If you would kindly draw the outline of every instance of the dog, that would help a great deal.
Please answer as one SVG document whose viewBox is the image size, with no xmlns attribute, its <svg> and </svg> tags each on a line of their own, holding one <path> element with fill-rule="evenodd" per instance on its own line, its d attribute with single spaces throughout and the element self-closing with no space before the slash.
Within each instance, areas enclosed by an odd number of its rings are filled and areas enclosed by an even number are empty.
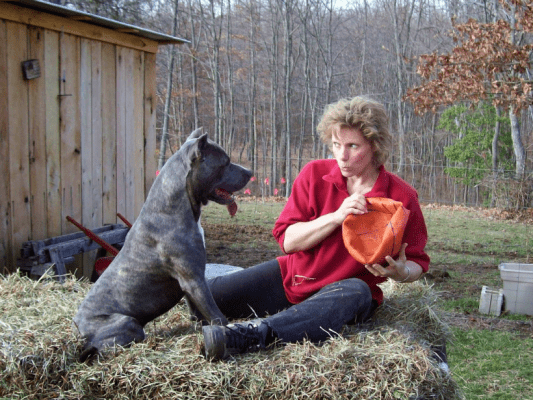
<svg viewBox="0 0 533 400">
<path fill-rule="evenodd" d="M 81 362 L 109 347 L 116 345 L 125 346 L 145 339 L 144 326 L 176 305 L 184 295 L 191 309 L 191 315 L 200 313 L 208 323 L 226 325 L 227 320 L 214 301 L 205 279 L 206 252 L 199 224 L 201 209 L 210 200 L 236 210 L 231 193 L 243 188 L 252 176 L 252 171 L 230 162 L 230 158 L 221 147 L 209 139 L 201 128 L 194 131 L 176 153 L 170 157 L 156 178 L 138 217 L 125 238 L 124 246 L 101 276 L 94 284 L 81 304 L 73 320 L 74 325 L 85 342 L 80 358 Z"/>
</svg>

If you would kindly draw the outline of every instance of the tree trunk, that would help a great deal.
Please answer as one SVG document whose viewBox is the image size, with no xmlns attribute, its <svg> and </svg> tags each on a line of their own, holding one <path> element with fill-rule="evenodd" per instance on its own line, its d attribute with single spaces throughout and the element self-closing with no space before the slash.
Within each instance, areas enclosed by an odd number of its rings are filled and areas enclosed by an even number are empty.
<svg viewBox="0 0 533 400">
<path fill-rule="evenodd" d="M 256 17 L 257 13 L 256 9 L 257 5 L 255 0 L 250 0 L 249 5 L 250 30 L 249 32 L 250 36 L 249 41 L 250 68 L 251 70 L 249 76 L 250 77 L 249 84 L 249 103 L 250 109 L 249 113 L 250 117 L 249 119 L 250 145 L 250 153 L 252 165 L 252 170 L 258 170 L 258 148 L 257 125 L 256 94 L 257 89 L 256 78 L 257 71 L 256 62 L 256 28 L 257 30 Z"/>
<path fill-rule="evenodd" d="M 405 124 L 405 107 L 402 99 L 404 94 L 404 70 L 402 57 L 405 55 L 405 47 L 401 42 L 399 20 L 399 8 L 396 0 L 394 0 L 391 12 L 391 16 L 393 21 L 396 62 L 397 95 L 396 102 L 398 126 L 398 131 L 399 141 L 398 145 L 399 149 L 399 161 L 397 169 L 398 174 L 402 176 L 406 161 Z M 404 24 L 406 37 L 406 45 L 409 45 L 410 29 L 410 25 L 413 9 L 414 11 L 414 1 L 409 5 L 404 5 L 409 14 L 405 16 Z"/>
<path fill-rule="evenodd" d="M 280 154 L 278 150 L 280 146 L 278 139 L 279 135 L 278 122 L 278 112 L 279 96 L 278 85 L 279 71 L 278 67 L 279 57 L 278 48 L 279 38 L 279 15 L 282 14 L 280 7 L 275 0 L 269 1 L 269 9 L 271 13 L 271 38 L 272 42 L 270 47 L 271 51 L 270 56 L 270 126 L 271 133 L 270 140 L 271 153 L 270 174 L 273 181 L 277 183 L 278 177 L 279 169 L 278 155 Z"/>
<path fill-rule="evenodd" d="M 170 58 L 167 79 L 167 88 L 164 111 L 162 133 L 160 144 L 160 151 L 157 170 L 161 170 L 166 162 L 165 158 L 168 140 L 168 127 L 170 106 L 172 95 L 173 73 L 175 58 L 174 44 L 170 46 Z M 178 20 L 178 0 L 176 0 L 175 5 L 173 27 L 173 36 L 176 36 Z"/>
<path fill-rule="evenodd" d="M 432 128 L 431 133 L 429 150 L 429 154 L 433 156 L 433 159 L 430 163 L 430 175 L 429 180 L 431 189 L 430 190 L 430 197 L 432 202 L 437 199 L 437 193 L 436 189 L 437 185 L 435 181 L 436 181 L 436 161 L 434 156 L 435 154 L 435 137 L 437 116 L 435 112 L 432 117 Z"/>
<path fill-rule="evenodd" d="M 492 142 L 492 188 L 491 203 L 491 207 L 495 207 L 496 197 L 496 184 L 498 177 L 498 164 L 499 150 L 498 143 L 501 130 L 501 122 L 500 124 L 501 111 L 500 107 L 496 106 L 495 108 L 496 114 L 496 121 L 494 129 L 494 136 Z"/>
<path fill-rule="evenodd" d="M 224 22 L 224 10 L 221 4 L 213 0 L 209 0 L 210 19 L 208 23 L 207 33 L 209 34 L 209 40 L 211 41 L 210 68 L 213 91 L 214 128 L 213 140 L 218 143 L 222 142 L 223 137 L 222 133 L 223 129 L 222 118 L 223 114 L 222 95 L 220 64 L 220 55 L 221 47 L 222 29 Z M 200 7 L 202 7 L 200 2 Z"/>
<path fill-rule="evenodd" d="M 199 40 L 196 34 L 196 29 L 195 25 L 196 21 L 193 5 L 193 0 L 189 0 L 189 16 L 191 45 L 190 46 L 191 55 L 190 59 L 191 63 L 191 82 L 193 113 L 194 125 L 192 130 L 199 128 L 199 115 L 198 96 L 198 92 L 197 55 L 197 51 L 199 43 Z M 200 17 L 200 24 L 202 20 Z"/>
<path fill-rule="evenodd" d="M 519 180 L 523 179 L 525 175 L 525 166 L 526 154 L 524 146 L 522 142 L 520 127 L 520 125 L 517 114 L 514 112 L 514 108 L 511 106 L 509 110 L 509 115 L 511 123 L 511 131 L 513 146 L 514 153 L 516 161 L 515 176 L 516 179 Z"/>
<path fill-rule="evenodd" d="M 364 0 L 364 22 L 365 20 L 363 32 L 362 53 L 361 59 L 360 78 L 361 92 L 364 93 L 366 92 L 365 75 L 365 65 L 367 45 L 367 31 L 366 27 L 368 26 L 368 4 L 367 0 Z"/>
<path fill-rule="evenodd" d="M 524 148 L 521 137 L 520 124 L 518 118 L 519 110 L 515 113 L 513 106 L 509 106 L 509 113 L 511 124 L 511 132 L 515 157 L 516 161 L 515 176 L 516 179 L 520 180 L 524 178 L 525 168 L 525 161 L 526 157 Z M 512 27 L 516 26 L 516 5 L 512 4 L 510 6 L 511 13 L 510 11 L 511 20 L 510 22 Z M 512 29 L 510 40 L 512 44 L 516 44 L 517 40 L 515 29 Z"/>
<path fill-rule="evenodd" d="M 284 59 L 285 87 L 284 95 L 285 107 L 285 121 L 286 129 L 285 152 L 286 172 L 287 180 L 285 196 L 289 197 L 291 189 L 292 175 L 291 150 L 291 90 L 292 52 L 292 40 L 293 36 L 291 20 L 292 18 L 292 0 L 285 0 L 284 31 L 285 46 Z"/>
<path fill-rule="evenodd" d="M 311 89 L 311 74 L 310 65 L 311 41 L 308 28 L 308 18 L 311 12 L 311 8 L 309 0 L 306 0 L 305 7 L 300 14 L 303 27 L 303 41 L 302 45 L 304 54 L 304 61 L 302 66 L 304 79 L 304 87 L 302 93 L 302 102 L 300 122 L 300 133 L 298 147 L 297 169 L 299 172 L 302 168 L 303 158 L 303 152 L 305 144 L 304 140 L 307 127 L 307 120 Z"/>
<path fill-rule="evenodd" d="M 231 5 L 231 0 L 228 0 L 227 7 L 227 12 L 228 16 L 227 21 L 226 50 L 227 74 L 228 78 L 229 104 L 229 115 L 227 119 L 225 136 L 223 146 L 231 156 L 231 151 L 233 148 L 235 129 L 235 91 L 233 81 L 234 81 L 232 55 L 233 54 L 232 47 L 232 28 L 233 24 L 231 16 L 232 12 Z"/>
<path fill-rule="evenodd" d="M 498 143 L 500 134 L 501 126 L 500 120 L 501 116 L 501 111 L 500 107 L 495 107 L 496 115 L 496 121 L 494 129 L 494 134 L 492 142 L 492 169 L 493 173 L 497 173 L 498 168 L 498 164 L 499 150 Z"/>
</svg>

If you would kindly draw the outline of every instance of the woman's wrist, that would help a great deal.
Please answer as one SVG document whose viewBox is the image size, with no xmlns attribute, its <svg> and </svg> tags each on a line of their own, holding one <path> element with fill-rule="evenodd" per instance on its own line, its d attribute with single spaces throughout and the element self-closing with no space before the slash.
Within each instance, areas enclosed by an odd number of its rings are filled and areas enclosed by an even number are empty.
<svg viewBox="0 0 533 400">
<path fill-rule="evenodd" d="M 411 261 L 408 260 L 405 264 L 406 273 L 402 276 L 404 277 L 397 280 L 396 281 L 396 282 L 401 283 L 405 283 L 417 281 L 422 275 L 424 272 L 422 268 L 418 263 Z"/>
<path fill-rule="evenodd" d="M 406 264 L 405 266 L 407 270 L 407 274 L 404 279 L 396 281 L 399 283 L 404 283 L 408 281 L 411 276 L 411 271 L 408 265 Z"/>
</svg>

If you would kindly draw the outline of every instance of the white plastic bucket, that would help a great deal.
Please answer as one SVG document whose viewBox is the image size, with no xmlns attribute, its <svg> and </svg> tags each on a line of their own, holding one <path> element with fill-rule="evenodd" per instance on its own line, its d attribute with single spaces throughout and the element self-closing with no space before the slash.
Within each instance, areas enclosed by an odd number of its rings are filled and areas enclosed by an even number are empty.
<svg viewBox="0 0 533 400">
<path fill-rule="evenodd" d="M 513 314 L 522 314 L 533 315 L 533 264 L 509 263 L 503 263 L 499 265 L 500 274 L 503 282 L 505 310 Z"/>
</svg>

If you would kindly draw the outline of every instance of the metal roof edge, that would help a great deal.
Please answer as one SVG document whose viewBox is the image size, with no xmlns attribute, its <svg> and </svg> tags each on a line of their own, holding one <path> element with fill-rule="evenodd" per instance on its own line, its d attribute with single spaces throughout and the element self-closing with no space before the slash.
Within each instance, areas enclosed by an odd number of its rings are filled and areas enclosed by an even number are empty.
<svg viewBox="0 0 533 400">
<path fill-rule="evenodd" d="M 125 33 L 146 38 L 157 42 L 161 44 L 179 44 L 190 43 L 189 40 L 168 35 L 133 25 L 120 22 L 107 18 L 62 6 L 39 0 L 0 0 L 0 7 L 2 3 L 11 3 L 40 11 L 44 11 L 55 15 L 73 19 L 87 23 L 103 27 Z"/>
</svg>

